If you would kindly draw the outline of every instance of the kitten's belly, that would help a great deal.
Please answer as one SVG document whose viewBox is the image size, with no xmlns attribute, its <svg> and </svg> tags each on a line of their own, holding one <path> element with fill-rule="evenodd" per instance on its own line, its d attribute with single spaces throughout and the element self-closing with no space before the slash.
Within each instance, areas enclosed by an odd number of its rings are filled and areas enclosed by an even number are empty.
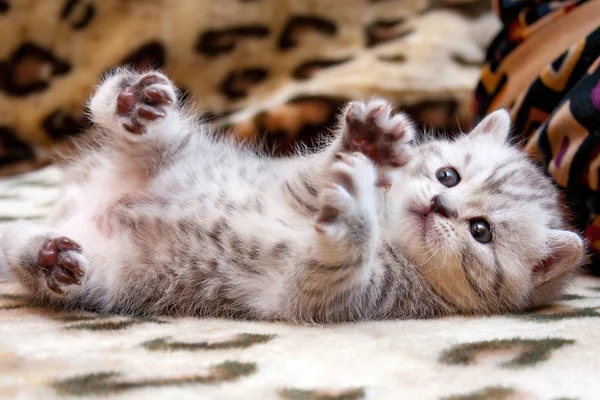
<svg viewBox="0 0 600 400">
<path fill-rule="evenodd" d="M 108 238 L 111 236 L 106 219 L 107 211 L 115 204 L 125 196 L 136 190 L 130 181 L 126 184 L 118 177 L 110 171 L 100 170 L 92 173 L 86 182 L 67 184 L 64 189 L 63 195 L 56 207 L 57 214 L 55 218 L 63 228 L 80 231 L 84 230 L 88 231 L 93 230 Z"/>
</svg>

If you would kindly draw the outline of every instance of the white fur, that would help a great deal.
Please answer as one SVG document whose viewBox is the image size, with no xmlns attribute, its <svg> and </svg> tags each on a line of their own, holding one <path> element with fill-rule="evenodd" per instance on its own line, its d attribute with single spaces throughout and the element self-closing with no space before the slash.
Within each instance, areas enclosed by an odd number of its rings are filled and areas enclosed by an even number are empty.
<svg viewBox="0 0 600 400">
<path fill-rule="evenodd" d="M 321 152 L 284 159 L 270 159 L 232 141 L 216 139 L 214 134 L 175 104 L 163 107 L 164 117 L 153 121 L 142 121 L 144 134 L 132 134 L 122 127 L 132 116 L 115 114 L 117 95 L 127 85 L 138 85 L 143 76 L 119 69 L 100 86 L 89 104 L 100 144 L 72 169 L 72 183 L 67 186 L 53 219 L 55 228 L 20 223 L 7 230 L 0 244 L 8 265 L 41 301 L 120 312 L 238 315 L 260 318 L 312 321 L 331 321 L 392 317 L 427 317 L 455 312 L 491 313 L 511 309 L 522 309 L 536 303 L 536 290 L 546 301 L 558 295 L 569 271 L 580 262 L 584 251 L 581 238 L 565 230 L 554 187 L 518 150 L 506 144 L 509 122 L 504 110 L 491 115 L 470 135 L 452 141 L 438 140 L 419 144 L 411 150 L 406 144 L 413 138 L 413 126 L 404 114 L 390 115 L 391 106 L 382 100 L 350 104 L 342 115 L 336 139 Z M 37 253 L 44 241 L 65 235 L 81 244 L 84 253 L 76 255 L 86 273 L 80 285 L 65 285 L 60 295 L 48 290 L 48 276 L 37 268 Z M 370 127 L 377 128 L 373 140 L 394 136 L 381 159 L 349 152 L 348 147 Z M 410 209 L 429 205 L 433 196 L 443 194 L 457 218 L 429 217 L 425 231 Z M 495 241 L 488 245 L 475 242 L 469 232 L 469 220 L 484 217 L 493 225 Z M 455 188 L 446 188 L 435 179 L 437 169 L 449 165 L 457 169 L 463 180 Z M 509 193 L 482 194 L 487 181 L 511 175 Z M 175 100 L 176 91 L 162 74 L 152 73 L 164 80 L 156 86 Z M 525 202 L 514 199 L 540 192 L 545 199 Z M 552 261 L 540 277 L 538 265 L 544 258 Z M 509 173 L 521 170 L 533 175 L 524 179 Z M 553 281 L 540 290 L 533 283 Z M 391 169 L 392 162 L 409 165 Z M 502 283 L 496 272 L 502 267 Z M 392 191 L 384 193 L 393 181 Z"/>
</svg>

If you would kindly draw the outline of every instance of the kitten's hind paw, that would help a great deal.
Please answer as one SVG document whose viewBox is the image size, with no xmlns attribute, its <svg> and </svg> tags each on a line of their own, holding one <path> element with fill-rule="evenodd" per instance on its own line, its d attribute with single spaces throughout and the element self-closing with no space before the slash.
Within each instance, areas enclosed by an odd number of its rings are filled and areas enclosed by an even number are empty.
<svg viewBox="0 0 600 400">
<path fill-rule="evenodd" d="M 146 134 L 151 126 L 164 119 L 167 115 L 177 104 L 177 90 L 167 77 L 158 72 L 149 72 L 142 74 L 125 69 L 118 69 L 99 86 L 90 103 L 90 109 L 94 122 L 114 132 L 122 132 L 129 137 Z"/>
<path fill-rule="evenodd" d="M 343 145 L 345 150 L 352 152 L 361 152 L 371 159 L 379 167 L 389 167 L 396 168 L 405 165 L 411 158 L 410 148 L 407 143 L 414 138 L 414 129 L 410 120 L 405 114 L 399 113 L 391 116 L 392 106 L 385 100 L 376 99 L 365 102 L 350 102 L 346 108 L 343 117 Z"/>
<path fill-rule="evenodd" d="M 123 127 L 128 131 L 135 134 L 141 134 L 145 133 L 147 125 L 152 122 L 165 117 L 168 107 L 175 103 L 176 99 L 175 90 L 167 78 L 158 73 L 148 73 L 143 75 L 135 82 L 123 88 L 117 97 L 116 112 L 123 120 Z"/>
<path fill-rule="evenodd" d="M 82 248 L 78 243 L 66 237 L 59 237 L 46 240 L 37 253 L 37 266 L 41 272 L 41 276 L 49 290 L 59 295 L 65 295 L 71 285 L 79 285 L 85 274 L 88 264 L 86 258 L 81 254 Z"/>
</svg>

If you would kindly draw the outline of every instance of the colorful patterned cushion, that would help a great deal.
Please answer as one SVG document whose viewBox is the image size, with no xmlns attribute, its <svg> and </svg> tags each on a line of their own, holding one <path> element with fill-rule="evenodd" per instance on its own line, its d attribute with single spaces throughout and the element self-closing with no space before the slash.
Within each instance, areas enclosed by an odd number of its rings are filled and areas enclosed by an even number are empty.
<svg viewBox="0 0 600 400">
<path fill-rule="evenodd" d="M 499 107 L 509 107 L 514 121 L 514 139 L 520 142 L 529 153 L 544 166 L 547 172 L 564 191 L 566 204 L 574 216 L 574 223 L 585 235 L 594 253 L 592 270 L 600 275 L 600 262 L 598 256 L 600 249 L 600 140 L 600 18 L 600 0 L 525 1 L 495 0 L 495 6 L 505 26 L 490 46 L 480 82 L 476 90 L 474 107 L 478 118 Z"/>
</svg>

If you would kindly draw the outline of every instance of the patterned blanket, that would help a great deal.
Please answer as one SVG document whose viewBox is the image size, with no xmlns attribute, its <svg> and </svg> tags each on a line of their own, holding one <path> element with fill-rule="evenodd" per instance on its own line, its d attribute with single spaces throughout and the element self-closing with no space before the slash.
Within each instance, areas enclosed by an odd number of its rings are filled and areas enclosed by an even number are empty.
<svg viewBox="0 0 600 400">
<path fill-rule="evenodd" d="M 142 318 L 51 310 L 33 307 L 7 275 L 0 272 L 0 398 L 39 399 L 72 398 L 137 399 L 262 399 L 322 400 L 385 399 L 596 399 L 600 390 L 600 334 L 600 278 L 581 277 L 557 305 L 529 313 L 491 317 L 456 317 L 433 320 L 385 321 L 321 327 L 296 326 L 287 324 L 192 318 Z M 52 166 L 31 174 L 0 180 L 0 222 L 7 223 L 15 218 L 40 219 L 59 194 L 60 172 Z"/>
</svg>

